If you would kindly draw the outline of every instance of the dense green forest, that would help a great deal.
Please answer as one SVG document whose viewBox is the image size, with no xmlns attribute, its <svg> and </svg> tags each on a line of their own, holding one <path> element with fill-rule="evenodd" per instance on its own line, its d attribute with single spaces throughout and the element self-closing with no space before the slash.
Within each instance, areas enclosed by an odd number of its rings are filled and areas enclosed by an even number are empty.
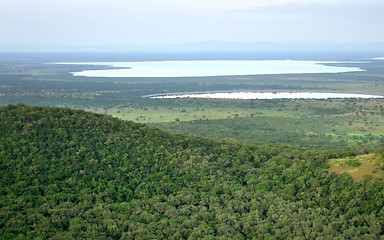
<svg viewBox="0 0 384 240">
<path fill-rule="evenodd" d="M 296 146 L 288 145 L 247 142 L 221 141 L 168 133 L 155 127 L 129 121 L 124 121 L 105 115 L 70 109 L 19 105 L 9 105 L 0 108 L 0 239 L 229 239 L 381 239 L 384 235 L 384 185 L 376 180 L 354 182 L 348 174 L 337 175 L 328 171 L 329 159 L 354 156 L 367 150 L 359 148 L 346 148 L 335 150 L 306 150 Z"/>
</svg>

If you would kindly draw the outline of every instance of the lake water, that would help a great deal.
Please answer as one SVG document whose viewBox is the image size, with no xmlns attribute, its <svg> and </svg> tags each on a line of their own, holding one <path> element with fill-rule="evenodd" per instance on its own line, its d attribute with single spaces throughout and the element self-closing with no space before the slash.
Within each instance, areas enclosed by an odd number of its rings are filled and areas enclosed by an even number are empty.
<svg viewBox="0 0 384 240">
<path fill-rule="evenodd" d="M 157 61 L 135 62 L 83 62 L 61 63 L 54 64 L 67 64 L 86 65 L 98 65 L 110 66 L 117 69 L 95 70 L 87 70 L 71 73 L 75 76 L 96 77 L 192 77 L 215 76 L 246 75 L 273 74 L 290 74 L 313 73 L 334 73 L 358 71 L 363 71 L 365 70 L 355 67 L 327 66 L 323 64 L 338 62 L 299 61 L 297 60 L 203 60 L 199 61 Z"/>
<path fill-rule="evenodd" d="M 159 99 L 163 99 L 186 98 L 201 98 L 224 99 L 318 99 L 341 98 L 383 98 L 383 96 L 375 95 L 358 94 L 342 93 L 328 93 L 306 92 L 220 92 L 216 93 L 200 93 L 164 95 L 158 96 L 153 96 L 150 98 Z"/>
</svg>

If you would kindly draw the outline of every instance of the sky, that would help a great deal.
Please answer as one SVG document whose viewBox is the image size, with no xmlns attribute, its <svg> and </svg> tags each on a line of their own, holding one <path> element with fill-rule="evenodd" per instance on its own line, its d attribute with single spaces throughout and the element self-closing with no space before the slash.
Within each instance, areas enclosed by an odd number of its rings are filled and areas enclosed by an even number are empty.
<svg viewBox="0 0 384 240">
<path fill-rule="evenodd" d="M 374 42 L 384 42 L 384 0 L 0 0 L 0 51 L 20 49 L 55 48 L 76 46 L 99 47 L 147 45 L 169 45 L 208 41 L 251 42 L 313 41 L 322 42 L 351 42 L 355 43 Z"/>
</svg>

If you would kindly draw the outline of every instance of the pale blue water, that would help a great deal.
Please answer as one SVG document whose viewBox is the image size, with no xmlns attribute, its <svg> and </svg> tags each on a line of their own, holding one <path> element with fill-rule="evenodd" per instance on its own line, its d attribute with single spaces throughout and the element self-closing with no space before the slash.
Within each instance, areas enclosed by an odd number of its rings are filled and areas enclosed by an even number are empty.
<svg viewBox="0 0 384 240">
<path fill-rule="evenodd" d="M 341 98 L 383 98 L 383 96 L 375 95 L 360 94 L 340 93 L 329 93 L 307 92 L 219 92 L 217 93 L 197 93 L 165 95 L 157 96 L 153 96 L 150 98 L 161 99 L 186 98 L 202 98 L 225 99 L 318 99 Z"/>
<path fill-rule="evenodd" d="M 331 63 L 329 62 L 307 61 L 289 60 L 204 60 L 200 61 L 158 61 L 136 62 L 87 62 L 55 63 L 58 64 L 71 64 L 84 65 L 84 71 L 71 73 L 75 76 L 96 77 L 191 77 L 214 76 L 243 75 L 274 74 L 321 73 L 333 73 L 357 71 L 364 71 L 363 69 L 352 67 L 326 66 L 324 63 Z M 86 70 L 86 65 L 99 65 L 112 66 L 119 69 L 95 70 Z"/>
</svg>

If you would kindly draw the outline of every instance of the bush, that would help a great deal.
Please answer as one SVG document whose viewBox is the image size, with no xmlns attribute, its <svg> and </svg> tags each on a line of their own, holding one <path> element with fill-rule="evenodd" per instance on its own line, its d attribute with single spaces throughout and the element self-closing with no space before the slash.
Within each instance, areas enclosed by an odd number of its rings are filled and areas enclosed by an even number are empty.
<svg viewBox="0 0 384 240">
<path fill-rule="evenodd" d="M 361 163 L 359 159 L 355 157 L 356 158 L 351 158 L 346 161 L 346 164 L 353 167 L 357 167 L 361 165 Z"/>
</svg>

